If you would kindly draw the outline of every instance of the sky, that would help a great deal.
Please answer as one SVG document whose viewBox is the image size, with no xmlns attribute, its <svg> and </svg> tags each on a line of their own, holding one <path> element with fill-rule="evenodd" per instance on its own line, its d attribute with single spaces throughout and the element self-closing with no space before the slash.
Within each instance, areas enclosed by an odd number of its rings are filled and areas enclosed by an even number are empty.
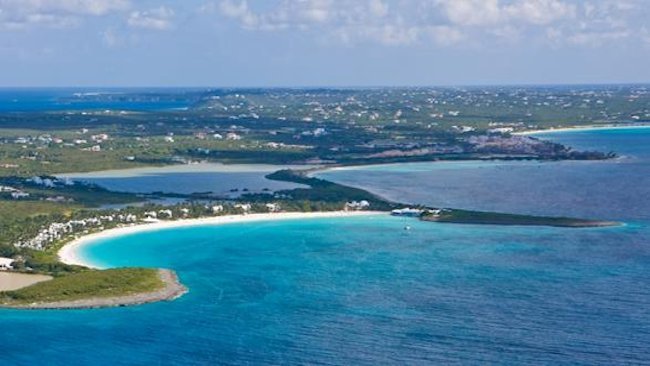
<svg viewBox="0 0 650 366">
<path fill-rule="evenodd" d="M 147 0 L 0 0 L 0 87 L 58 86 L 95 86 L 303 87 L 318 86 L 402 86 L 544 84 L 650 83 L 650 0 L 185 0 L 169 1 Z"/>
</svg>

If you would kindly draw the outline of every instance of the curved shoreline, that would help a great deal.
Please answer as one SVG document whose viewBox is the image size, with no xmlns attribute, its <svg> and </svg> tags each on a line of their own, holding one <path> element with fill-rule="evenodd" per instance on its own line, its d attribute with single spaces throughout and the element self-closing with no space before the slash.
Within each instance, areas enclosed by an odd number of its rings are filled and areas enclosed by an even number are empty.
<svg viewBox="0 0 650 366">
<path fill-rule="evenodd" d="M 171 301 L 185 294 L 188 290 L 179 280 L 175 272 L 167 269 L 159 269 L 158 272 L 160 279 L 164 285 L 161 289 L 151 292 L 121 296 L 109 297 L 99 297 L 76 300 L 38 303 L 34 303 L 25 305 L 2 305 L 0 307 L 13 309 L 36 310 L 45 310 L 82 309 L 90 309 L 116 307 L 131 306 L 162 301 Z"/>
<path fill-rule="evenodd" d="M 299 219 L 347 217 L 356 216 L 383 215 L 389 214 L 385 212 L 369 211 L 334 211 L 332 212 L 320 212 L 306 213 L 302 212 L 270 213 L 243 215 L 231 215 L 192 219 L 186 219 L 167 221 L 161 221 L 153 223 L 144 223 L 114 228 L 83 236 L 64 245 L 58 252 L 59 260 L 63 263 L 71 265 L 78 265 L 98 269 L 104 269 L 84 259 L 78 253 L 81 248 L 98 240 L 143 232 L 175 228 L 210 225 L 220 225 L 234 223 Z"/>
<path fill-rule="evenodd" d="M 514 132 L 513 135 L 533 135 L 551 133 L 578 132 L 578 131 L 582 132 L 604 130 L 634 129 L 650 128 L 650 124 L 613 124 L 609 125 L 605 124 L 603 125 L 591 125 L 577 126 L 554 128 Z"/>
</svg>

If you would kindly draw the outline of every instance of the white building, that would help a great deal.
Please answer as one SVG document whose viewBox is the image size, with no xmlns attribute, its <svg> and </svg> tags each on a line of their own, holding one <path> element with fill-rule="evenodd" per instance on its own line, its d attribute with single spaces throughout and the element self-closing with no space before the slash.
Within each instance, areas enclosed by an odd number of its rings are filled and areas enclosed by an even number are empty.
<svg viewBox="0 0 650 366">
<path fill-rule="evenodd" d="M 366 200 L 362 200 L 357 202 L 358 201 L 347 202 L 345 206 L 345 210 L 362 210 L 366 209 L 370 207 L 370 203 Z"/>
<path fill-rule="evenodd" d="M 13 264 L 14 260 L 10 258 L 8 258 L 0 257 L 0 270 L 9 270 L 13 269 L 12 262 Z"/>
<path fill-rule="evenodd" d="M 11 196 L 13 199 L 17 199 L 26 198 L 30 196 L 30 194 L 25 192 L 19 191 L 17 192 L 13 192 L 12 191 Z"/>
<path fill-rule="evenodd" d="M 404 216 L 415 217 L 420 216 L 423 212 L 423 210 L 412 208 L 403 208 L 401 209 L 396 209 L 391 211 L 391 215 L 396 216 Z"/>
<path fill-rule="evenodd" d="M 231 132 L 226 134 L 226 139 L 229 140 L 241 140 L 242 138 L 241 136 L 235 133 Z"/>
<path fill-rule="evenodd" d="M 237 204 L 233 206 L 237 209 L 239 209 L 245 213 L 247 213 L 251 210 L 252 206 L 249 204 Z"/>
<path fill-rule="evenodd" d="M 19 191 L 15 188 L 8 186 L 0 186 L 0 192 L 16 192 Z"/>
<path fill-rule="evenodd" d="M 267 203 L 265 206 L 269 212 L 276 212 L 280 211 L 280 207 L 279 204 L 275 203 Z"/>
</svg>

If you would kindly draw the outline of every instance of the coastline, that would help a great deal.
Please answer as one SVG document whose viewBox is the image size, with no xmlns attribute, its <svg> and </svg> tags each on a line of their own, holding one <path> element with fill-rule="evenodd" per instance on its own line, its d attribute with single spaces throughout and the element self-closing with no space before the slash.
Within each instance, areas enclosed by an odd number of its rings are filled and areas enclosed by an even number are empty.
<svg viewBox="0 0 650 366">
<path fill-rule="evenodd" d="M 181 284 L 175 272 L 167 269 L 158 269 L 158 274 L 164 286 L 160 289 L 155 291 L 122 296 L 108 297 L 99 297 L 77 300 L 35 303 L 24 305 L 0 305 L 1 308 L 5 308 L 27 310 L 53 310 L 76 309 L 91 309 L 117 307 L 132 306 L 162 301 L 171 301 L 176 299 L 188 292 L 188 288 Z"/>
<path fill-rule="evenodd" d="M 76 239 L 64 245 L 57 253 L 60 261 L 66 264 L 83 266 L 96 269 L 103 269 L 83 259 L 78 252 L 80 248 L 95 241 L 103 239 L 108 239 L 119 236 L 143 232 L 174 228 L 210 225 L 220 225 L 234 223 L 299 219 L 347 217 L 356 216 L 381 215 L 386 215 L 389 213 L 377 211 L 333 211 L 331 212 L 314 212 L 310 213 L 300 212 L 272 213 L 241 215 L 231 215 L 210 217 L 194 219 L 186 219 L 167 221 L 161 221 L 153 223 L 144 223 L 114 228 L 83 236 Z"/>
<path fill-rule="evenodd" d="M 646 128 L 650 128 L 650 124 L 642 123 L 644 124 L 611 124 L 593 125 L 575 126 L 556 128 L 533 130 L 517 132 L 511 133 L 514 135 L 520 135 L 524 136 L 529 135 L 533 135 L 551 133 L 556 133 L 571 132 L 584 131 L 607 130 L 629 129 Z"/>
</svg>

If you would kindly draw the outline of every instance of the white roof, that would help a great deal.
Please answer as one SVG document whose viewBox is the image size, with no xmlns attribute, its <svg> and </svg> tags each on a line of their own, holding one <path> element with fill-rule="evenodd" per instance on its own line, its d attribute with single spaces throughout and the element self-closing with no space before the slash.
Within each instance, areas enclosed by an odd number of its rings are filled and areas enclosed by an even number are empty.
<svg viewBox="0 0 650 366">
<path fill-rule="evenodd" d="M 10 266 L 13 261 L 14 263 L 14 260 L 10 258 L 6 258 L 0 257 L 0 266 Z"/>
</svg>

